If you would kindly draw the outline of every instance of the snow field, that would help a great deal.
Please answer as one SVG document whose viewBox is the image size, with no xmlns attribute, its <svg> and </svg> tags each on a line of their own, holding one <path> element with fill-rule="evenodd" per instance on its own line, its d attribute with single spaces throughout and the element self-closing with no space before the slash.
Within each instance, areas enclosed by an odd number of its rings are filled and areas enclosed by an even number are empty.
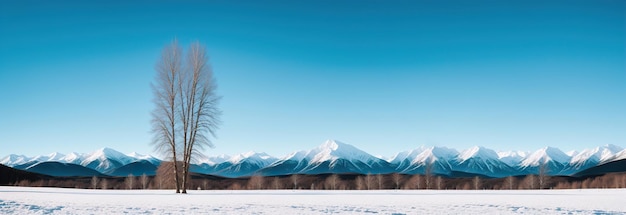
<svg viewBox="0 0 626 215">
<path fill-rule="evenodd" d="M 626 214 L 626 189 L 546 190 L 530 190 L 498 191 L 494 190 L 474 191 L 447 190 L 443 191 L 427 190 L 384 190 L 362 191 L 274 190 L 240 191 L 225 190 L 213 191 L 192 191 L 187 195 L 174 194 L 172 190 L 95 190 L 52 188 L 0 187 L 0 214 L 328 214 L 332 213 L 343 214 L 523 214 Z"/>
</svg>

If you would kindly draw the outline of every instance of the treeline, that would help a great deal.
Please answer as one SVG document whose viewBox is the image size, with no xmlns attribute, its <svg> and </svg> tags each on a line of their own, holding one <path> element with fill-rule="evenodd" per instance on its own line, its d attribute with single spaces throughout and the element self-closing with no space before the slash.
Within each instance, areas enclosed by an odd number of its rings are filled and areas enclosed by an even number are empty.
<svg viewBox="0 0 626 215">
<path fill-rule="evenodd" d="M 349 174 L 296 175 L 267 177 L 261 176 L 254 176 L 246 178 L 225 178 L 207 175 L 195 174 L 190 175 L 191 180 L 187 184 L 187 189 L 210 190 L 226 190 L 293 189 L 329 190 L 367 190 L 390 189 L 422 189 L 445 190 L 474 190 L 491 189 L 495 190 L 530 189 L 573 189 L 596 188 L 626 188 L 626 173 L 613 173 L 604 175 L 584 178 L 580 178 L 561 176 L 552 177 L 548 176 L 531 175 L 500 178 L 473 177 L 469 178 L 448 178 L 441 176 L 390 174 L 365 175 Z M 137 176 L 130 175 L 126 177 L 92 177 L 60 178 L 33 180 L 21 180 L 12 184 L 18 186 L 55 187 L 92 189 L 175 189 L 175 183 L 169 179 L 170 175 L 160 172 L 155 176 L 149 176 L 145 175 Z"/>
</svg>

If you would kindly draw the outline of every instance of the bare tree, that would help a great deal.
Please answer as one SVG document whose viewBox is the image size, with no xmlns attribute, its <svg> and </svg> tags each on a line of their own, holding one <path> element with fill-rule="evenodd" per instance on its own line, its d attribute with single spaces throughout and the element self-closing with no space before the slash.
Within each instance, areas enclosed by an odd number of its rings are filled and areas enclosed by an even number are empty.
<svg viewBox="0 0 626 215">
<path fill-rule="evenodd" d="M 416 174 L 412 176 L 410 180 L 414 185 L 415 183 L 415 188 L 417 189 L 421 189 L 422 180 L 422 176 L 418 174 Z"/>
<path fill-rule="evenodd" d="M 326 179 L 326 181 L 327 187 L 333 190 L 335 190 L 337 189 L 337 185 L 339 180 L 339 177 L 335 174 L 331 175 Z"/>
<path fill-rule="evenodd" d="M 395 189 L 399 189 L 402 178 L 402 176 L 398 173 L 393 173 L 392 176 L 393 181 L 395 185 Z"/>
<path fill-rule="evenodd" d="M 474 188 L 476 190 L 482 189 L 481 188 L 481 180 L 479 176 L 475 176 L 473 180 Z"/>
<path fill-rule="evenodd" d="M 281 185 L 279 177 L 274 177 L 273 182 L 275 191 L 276 190 L 281 189 Z"/>
<path fill-rule="evenodd" d="M 298 189 L 298 177 L 300 177 L 296 174 L 292 174 L 290 178 L 291 178 L 293 185 L 293 189 Z"/>
<path fill-rule="evenodd" d="M 258 175 L 255 175 L 251 177 L 248 182 L 248 189 L 263 189 L 264 179 L 262 176 Z"/>
<path fill-rule="evenodd" d="M 508 176 L 505 180 L 506 185 L 510 191 L 511 189 L 512 191 L 515 181 L 515 180 L 513 176 Z"/>
<path fill-rule="evenodd" d="M 153 100 L 156 106 L 152 113 L 152 131 L 154 135 L 152 144 L 154 145 L 156 150 L 162 153 L 173 162 L 179 161 L 180 156 L 178 155 L 179 145 L 177 142 L 177 101 L 177 97 L 179 94 L 178 80 L 182 69 L 182 49 L 178 44 L 176 39 L 170 45 L 165 47 L 162 51 L 161 58 L 155 67 L 157 74 L 155 83 L 151 84 L 155 98 Z M 176 164 L 173 168 L 174 173 L 172 178 L 175 183 L 176 193 L 180 193 L 181 187 L 179 176 L 179 170 Z"/>
<path fill-rule="evenodd" d="M 154 101 L 156 108 L 152 114 L 152 130 L 154 134 L 153 144 L 158 151 L 163 153 L 174 162 L 181 162 L 181 168 L 174 164 L 174 179 L 177 193 L 185 193 L 190 180 L 188 176 L 191 161 L 196 154 L 201 153 L 202 149 L 213 146 L 210 137 L 215 137 L 215 132 L 220 122 L 221 111 L 217 108 L 220 98 L 215 92 L 217 88 L 204 46 L 197 42 L 191 44 L 184 66 L 183 65 L 182 50 L 175 39 L 171 44 L 162 51 L 161 59 L 157 63 L 156 69 L 157 73 L 156 84 L 152 84 L 155 97 Z"/>
<path fill-rule="evenodd" d="M 91 180 L 92 189 L 97 189 L 98 182 L 98 178 L 94 175 Z"/>
<path fill-rule="evenodd" d="M 434 160 L 435 159 L 431 158 L 425 163 L 425 177 L 426 189 L 430 189 L 431 187 L 432 175 Z"/>
<path fill-rule="evenodd" d="M 371 174 L 368 173 L 365 177 L 365 185 L 367 189 L 368 190 L 372 189 L 373 180 L 373 176 L 372 178 Z"/>
<path fill-rule="evenodd" d="M 125 182 L 125 183 L 128 189 L 133 189 L 134 187 L 134 178 L 133 174 L 130 174 L 126 177 Z"/>
<path fill-rule="evenodd" d="M 543 189 L 546 188 L 546 184 L 548 183 L 549 179 L 548 170 L 549 172 L 548 165 L 548 164 L 545 158 L 544 158 L 542 163 L 540 164 L 539 169 L 538 181 L 539 183 L 539 189 Z"/>
<path fill-rule="evenodd" d="M 140 180 L 142 187 L 142 189 L 147 189 L 148 184 L 149 180 L 148 176 L 145 173 L 140 176 Z"/>
<path fill-rule="evenodd" d="M 355 185 L 357 190 L 362 190 L 367 189 L 366 183 L 364 178 L 362 177 L 364 176 L 357 176 L 355 179 Z"/>
<path fill-rule="evenodd" d="M 207 179 L 204 179 L 203 182 L 203 188 L 204 190 L 208 190 L 208 186 L 209 182 Z"/>
<path fill-rule="evenodd" d="M 437 176 L 436 181 L 436 185 L 438 190 L 441 190 L 443 187 L 443 178 L 441 176 Z"/>
<path fill-rule="evenodd" d="M 175 171 L 175 167 L 174 162 L 164 161 L 160 163 L 160 164 L 157 168 L 155 179 L 158 183 L 159 189 L 172 189 L 176 187 L 176 181 L 175 179 L 178 174 L 178 178 L 181 178 L 181 172 L 179 171 Z M 178 169 L 181 169 L 182 162 L 178 162 Z"/>
<path fill-rule="evenodd" d="M 378 189 L 383 189 L 383 179 L 384 181 L 383 175 L 379 174 L 377 174 L 376 177 L 378 185 Z"/>
<path fill-rule="evenodd" d="M 105 178 L 103 178 L 100 183 L 101 189 L 105 190 L 108 189 L 108 180 Z"/>
<path fill-rule="evenodd" d="M 526 176 L 524 180 L 526 185 L 526 188 L 529 189 L 535 189 L 535 175 L 530 174 Z"/>
<path fill-rule="evenodd" d="M 214 137 L 220 122 L 221 111 L 217 107 L 221 98 L 215 92 L 217 88 L 211 67 L 208 63 L 208 58 L 205 47 L 198 42 L 195 42 L 191 44 L 187 57 L 187 69 L 183 70 L 178 79 L 179 83 L 179 113 L 182 127 L 183 155 L 183 166 L 182 185 L 188 184 L 188 174 L 192 157 L 196 154 L 200 153 L 205 146 L 214 147 L 209 137 Z M 182 192 L 186 194 L 186 187 L 184 186 Z"/>
</svg>

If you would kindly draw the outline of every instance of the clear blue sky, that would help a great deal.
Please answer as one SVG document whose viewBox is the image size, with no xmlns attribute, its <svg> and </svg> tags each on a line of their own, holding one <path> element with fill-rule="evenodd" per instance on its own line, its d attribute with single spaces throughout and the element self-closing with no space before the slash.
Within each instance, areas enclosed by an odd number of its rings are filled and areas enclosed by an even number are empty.
<svg viewBox="0 0 626 215">
<path fill-rule="evenodd" d="M 546 146 L 554 146 L 566 151 L 584 149 L 606 144 L 626 145 L 626 1 L 428 1 L 218 1 L 173 3 L 110 1 L 0 1 L 0 157 L 11 153 L 35 155 L 53 152 L 87 152 L 106 146 L 125 152 L 152 153 L 149 114 L 153 108 L 150 85 L 155 75 L 154 67 L 163 46 L 176 37 L 185 45 L 196 39 L 207 46 L 222 97 L 223 124 L 218 132 L 215 149 L 207 150 L 208 154 L 233 154 L 253 150 L 281 156 L 293 151 L 315 147 L 327 139 L 338 139 L 374 154 L 387 156 L 423 145 L 446 146 L 461 149 L 479 145 L 499 150 L 534 150 Z"/>
</svg>

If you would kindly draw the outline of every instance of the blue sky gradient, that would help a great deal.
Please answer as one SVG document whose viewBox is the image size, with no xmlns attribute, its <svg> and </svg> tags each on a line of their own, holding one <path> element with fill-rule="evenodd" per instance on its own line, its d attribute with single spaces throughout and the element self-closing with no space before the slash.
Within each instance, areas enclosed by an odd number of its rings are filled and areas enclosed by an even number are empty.
<svg viewBox="0 0 626 215">
<path fill-rule="evenodd" d="M 373 154 L 387 156 L 423 145 L 445 146 L 462 149 L 477 145 L 502 150 L 532 150 L 552 145 L 568 152 L 612 143 L 626 148 L 626 1 L 325 1 L 230 1 L 182 2 L 70 1 L 58 2 L 0 1 L 0 146 L 2 155 L 12 153 L 34 155 L 55 152 L 87 152 L 106 146 L 125 152 L 151 153 L 150 112 L 153 108 L 150 85 L 155 75 L 154 66 L 164 45 L 177 37 L 184 46 L 197 39 L 207 46 L 222 97 L 223 123 L 215 141 L 216 148 L 207 150 L 208 154 L 233 154 L 253 150 L 281 156 L 293 151 L 315 147 L 327 139 L 335 139 L 352 144 Z"/>
</svg>

